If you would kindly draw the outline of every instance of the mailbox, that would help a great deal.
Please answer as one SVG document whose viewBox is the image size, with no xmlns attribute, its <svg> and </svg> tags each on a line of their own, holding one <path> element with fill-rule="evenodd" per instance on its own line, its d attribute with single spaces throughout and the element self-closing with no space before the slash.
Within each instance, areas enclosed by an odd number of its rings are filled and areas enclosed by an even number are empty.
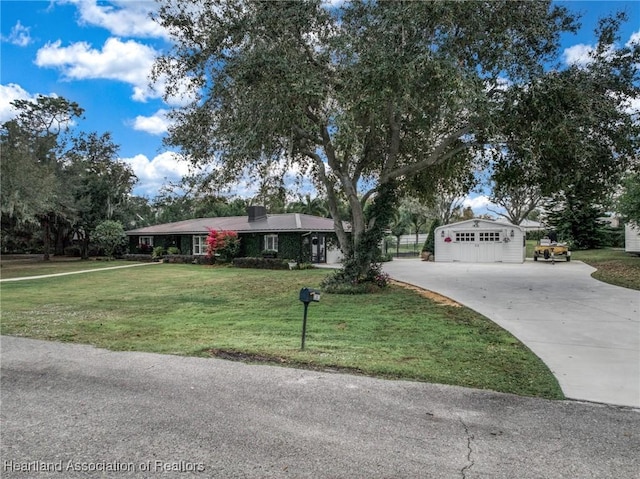
<svg viewBox="0 0 640 479">
<path fill-rule="evenodd" d="M 307 315 L 308 307 L 311 302 L 320 302 L 320 291 L 306 287 L 301 289 L 299 297 L 300 301 L 304 303 L 304 310 L 303 321 L 302 334 L 301 349 L 303 350 L 305 346 L 306 329 L 307 321 Z"/>
<path fill-rule="evenodd" d="M 305 303 L 316 302 L 320 302 L 320 291 L 314 289 L 308 288 L 302 288 L 300 291 L 300 295 L 299 300 Z"/>
</svg>

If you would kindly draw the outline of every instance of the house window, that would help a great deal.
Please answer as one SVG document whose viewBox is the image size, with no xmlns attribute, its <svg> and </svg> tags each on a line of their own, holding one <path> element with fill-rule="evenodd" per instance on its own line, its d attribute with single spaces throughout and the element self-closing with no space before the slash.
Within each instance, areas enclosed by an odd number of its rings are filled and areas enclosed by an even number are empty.
<svg viewBox="0 0 640 479">
<path fill-rule="evenodd" d="M 142 236 L 138 238 L 138 248 L 137 252 L 144 254 L 150 254 L 153 250 L 153 236 Z"/>
<path fill-rule="evenodd" d="M 482 242 L 497 242 L 501 241 L 500 238 L 500 232 L 496 231 L 494 232 L 480 232 L 479 235 L 479 241 Z"/>
<path fill-rule="evenodd" d="M 474 242 L 475 240 L 475 232 L 456 232 L 456 242 Z"/>
<path fill-rule="evenodd" d="M 139 239 L 139 245 L 142 246 L 146 246 L 153 247 L 153 236 L 140 236 Z"/>
<path fill-rule="evenodd" d="M 278 235 L 273 234 L 271 235 L 265 235 L 264 238 L 264 250 L 273 251 L 278 251 Z"/>
<path fill-rule="evenodd" d="M 203 236 L 193 236 L 193 255 L 205 255 L 207 252 L 207 236 L 201 235 Z"/>
</svg>

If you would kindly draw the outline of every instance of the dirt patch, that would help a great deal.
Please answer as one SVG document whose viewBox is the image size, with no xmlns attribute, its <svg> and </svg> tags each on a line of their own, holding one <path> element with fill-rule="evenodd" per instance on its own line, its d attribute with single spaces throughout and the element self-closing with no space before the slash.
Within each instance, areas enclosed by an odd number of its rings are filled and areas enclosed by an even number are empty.
<svg viewBox="0 0 640 479">
<path fill-rule="evenodd" d="M 392 280 L 391 283 L 393 284 L 416 292 L 422 296 L 431 300 L 441 305 L 456 307 L 462 307 L 462 305 L 451 299 L 443 295 L 410 284 L 395 280 Z"/>
<path fill-rule="evenodd" d="M 214 357 L 227 360 L 244 362 L 267 363 L 285 364 L 290 362 L 287 359 L 273 356 L 266 356 L 257 354 L 245 353 L 237 351 L 218 349 L 210 349 L 206 352 Z"/>
<path fill-rule="evenodd" d="M 368 376 L 363 371 L 357 368 L 339 366 L 335 365 L 323 365 L 275 356 L 269 356 L 258 354 L 246 353 L 237 351 L 220 349 L 208 349 L 204 351 L 210 356 L 216 358 L 252 364 L 283 365 L 296 368 L 308 370 L 332 373 L 344 373 Z"/>
</svg>

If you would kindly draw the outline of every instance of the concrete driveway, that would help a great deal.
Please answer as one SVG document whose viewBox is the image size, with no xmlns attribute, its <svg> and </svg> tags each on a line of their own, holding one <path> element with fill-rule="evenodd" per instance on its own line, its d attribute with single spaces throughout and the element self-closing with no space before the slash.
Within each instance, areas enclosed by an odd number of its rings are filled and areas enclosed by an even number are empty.
<svg viewBox="0 0 640 479">
<path fill-rule="evenodd" d="M 553 263 L 528 261 L 523 264 L 438 263 L 421 261 L 417 259 L 398 259 L 384 265 L 384 270 L 394 278 L 447 296 L 486 316 L 516 336 L 547 364 L 559 381 L 563 391 L 568 398 L 635 407 L 640 407 L 640 292 L 603 283 L 589 276 L 595 269 L 579 261 Z"/>
<path fill-rule="evenodd" d="M 189 477 L 214 478 L 322 478 L 539 479 L 618 479 L 635 477 L 640 467 L 640 410 L 573 401 L 553 401 L 450 386 L 404 381 L 389 381 L 360 376 L 237 363 L 222 360 L 129 352 L 111 352 L 90 346 L 1 337 L 0 477 L 5 478 L 166 478 Z"/>
</svg>

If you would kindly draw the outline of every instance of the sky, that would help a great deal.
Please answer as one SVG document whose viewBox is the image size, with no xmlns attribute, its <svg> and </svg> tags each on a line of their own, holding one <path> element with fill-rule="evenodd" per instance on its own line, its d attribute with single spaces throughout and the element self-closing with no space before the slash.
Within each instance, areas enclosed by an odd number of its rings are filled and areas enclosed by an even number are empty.
<svg viewBox="0 0 640 479">
<path fill-rule="evenodd" d="M 48 1 L 26 0 L 0 0 L 0 123 L 7 121 L 14 115 L 10 102 L 17 99 L 32 99 L 39 95 L 57 95 L 77 103 L 86 111 L 78 126 L 85 132 L 111 133 L 114 142 L 120 146 L 119 158 L 130 165 L 138 178 L 133 194 L 153 199 L 165 183 L 178 181 L 188 171 L 188 166 L 174 157 L 173 152 L 161 144 L 168 125 L 165 113 L 180 104 L 179 100 L 162 101 L 162 83 L 151 89 L 147 80 L 155 57 L 170 48 L 170 40 L 165 32 L 149 18 L 149 12 L 156 8 L 156 3 L 149 0 L 56 0 Z M 626 11 L 630 19 L 622 28 L 622 43 L 640 40 L 640 1 L 601 1 L 563 1 L 558 3 L 581 15 L 582 28 L 577 35 L 565 35 L 562 39 L 562 61 L 567 64 L 584 61 L 584 53 L 595 45 L 594 29 L 599 18 L 619 10 Z M 465 206 L 471 206 L 476 214 L 487 213 L 488 201 L 483 193 L 474 193 L 465 200 Z M 249 193 L 239 186 L 236 195 L 243 196 Z"/>
</svg>

